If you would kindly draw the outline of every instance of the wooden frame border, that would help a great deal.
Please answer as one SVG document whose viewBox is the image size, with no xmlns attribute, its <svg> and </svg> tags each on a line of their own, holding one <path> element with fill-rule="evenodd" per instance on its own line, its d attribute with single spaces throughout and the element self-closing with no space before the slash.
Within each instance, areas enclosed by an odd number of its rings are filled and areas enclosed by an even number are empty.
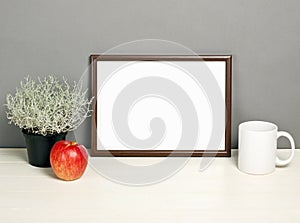
<svg viewBox="0 0 300 223">
<path fill-rule="evenodd" d="M 134 157 L 159 157 L 172 156 L 179 157 L 194 156 L 223 157 L 227 157 L 231 156 L 231 101 L 232 95 L 231 91 L 232 85 L 232 55 L 168 55 L 99 55 L 95 54 L 90 56 L 91 70 L 91 76 L 92 94 L 95 98 L 93 101 L 92 126 L 92 144 L 91 152 L 92 156 L 107 156 Z M 97 99 L 97 61 L 225 61 L 226 65 L 226 71 L 225 102 L 226 109 L 225 113 L 226 117 L 225 126 L 225 150 L 140 150 L 142 151 L 134 150 L 97 150 L 97 113 L 96 109 Z"/>
</svg>

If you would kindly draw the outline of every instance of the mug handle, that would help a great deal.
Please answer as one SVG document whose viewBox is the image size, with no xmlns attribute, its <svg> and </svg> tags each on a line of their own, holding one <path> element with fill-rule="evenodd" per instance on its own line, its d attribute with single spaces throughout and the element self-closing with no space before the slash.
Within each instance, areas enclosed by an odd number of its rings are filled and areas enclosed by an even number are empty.
<svg viewBox="0 0 300 223">
<path fill-rule="evenodd" d="M 286 160 L 282 160 L 277 157 L 276 158 L 276 165 L 279 166 L 284 166 L 290 163 L 292 160 L 294 156 L 295 150 L 295 144 L 293 138 L 288 132 L 280 131 L 277 134 L 277 139 L 281 137 L 286 137 L 290 142 L 291 147 L 291 151 L 290 155 Z"/>
</svg>

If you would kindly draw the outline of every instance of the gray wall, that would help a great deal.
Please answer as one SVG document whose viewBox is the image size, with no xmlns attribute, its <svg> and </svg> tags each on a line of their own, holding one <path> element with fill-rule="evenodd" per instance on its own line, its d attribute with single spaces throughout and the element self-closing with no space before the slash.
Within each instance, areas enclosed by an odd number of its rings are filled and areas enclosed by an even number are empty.
<svg viewBox="0 0 300 223">
<path fill-rule="evenodd" d="M 283 129 L 291 132 L 296 140 L 296 144 L 300 144 L 300 93 L 299 89 L 300 79 L 300 1 L 296 0 L 283 1 L 279 0 L 173 0 L 129 0 L 125 1 L 107 0 L 53 0 L 49 1 L 41 0 L 0 0 L 0 104 L 5 104 L 6 93 L 13 92 L 21 79 L 28 74 L 34 77 L 50 74 L 63 75 L 70 79 L 79 79 L 85 71 L 88 65 L 88 58 L 91 53 L 101 53 L 118 44 L 138 39 L 151 38 L 170 40 L 184 45 L 201 54 L 233 54 L 234 63 L 233 78 L 232 143 L 233 147 L 237 147 L 237 127 L 240 122 L 252 119 L 268 120 L 277 123 Z M 24 143 L 19 129 L 12 125 L 8 125 L 5 113 L 5 108 L 0 106 L 0 147 L 23 147 Z M 90 127 L 88 119 L 76 135 L 78 141 L 90 146 Z M 282 140 L 280 146 L 286 146 L 286 141 Z M 162 54 L 167 50 L 161 49 Z"/>
</svg>

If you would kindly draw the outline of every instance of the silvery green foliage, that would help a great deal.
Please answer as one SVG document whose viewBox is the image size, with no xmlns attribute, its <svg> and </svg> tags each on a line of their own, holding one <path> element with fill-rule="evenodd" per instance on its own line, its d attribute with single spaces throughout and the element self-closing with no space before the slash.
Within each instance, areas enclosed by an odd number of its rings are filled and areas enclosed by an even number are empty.
<svg viewBox="0 0 300 223">
<path fill-rule="evenodd" d="M 7 94 L 7 116 L 10 124 L 12 123 L 30 133 L 45 135 L 54 134 L 75 130 L 89 115 L 90 111 L 90 107 L 92 99 L 88 100 L 86 96 L 87 90 L 82 90 L 82 82 L 78 83 L 74 82 L 73 87 L 69 85 L 66 80 L 60 81 L 55 76 L 49 76 L 43 79 L 39 78 L 37 82 L 28 77 L 21 84 L 20 88 L 17 88 L 15 95 Z"/>
</svg>

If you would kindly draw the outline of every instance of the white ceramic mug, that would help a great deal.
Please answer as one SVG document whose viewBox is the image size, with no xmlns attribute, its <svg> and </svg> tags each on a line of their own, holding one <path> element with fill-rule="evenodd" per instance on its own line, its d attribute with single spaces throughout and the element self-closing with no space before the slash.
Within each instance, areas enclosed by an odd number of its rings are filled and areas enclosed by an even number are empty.
<svg viewBox="0 0 300 223">
<path fill-rule="evenodd" d="M 243 123 L 239 125 L 239 137 L 238 160 L 238 167 L 241 171 L 252 174 L 265 174 L 270 173 L 274 171 L 276 166 L 284 166 L 290 163 L 294 156 L 295 149 L 295 145 L 294 141 L 292 137 L 289 133 L 282 131 L 278 131 L 278 127 L 272 123 L 261 121 L 249 121 Z M 278 138 L 283 136 L 287 138 L 290 142 L 291 146 L 291 152 L 289 156 L 286 160 L 281 160 L 276 156 L 277 142 Z"/>
</svg>

